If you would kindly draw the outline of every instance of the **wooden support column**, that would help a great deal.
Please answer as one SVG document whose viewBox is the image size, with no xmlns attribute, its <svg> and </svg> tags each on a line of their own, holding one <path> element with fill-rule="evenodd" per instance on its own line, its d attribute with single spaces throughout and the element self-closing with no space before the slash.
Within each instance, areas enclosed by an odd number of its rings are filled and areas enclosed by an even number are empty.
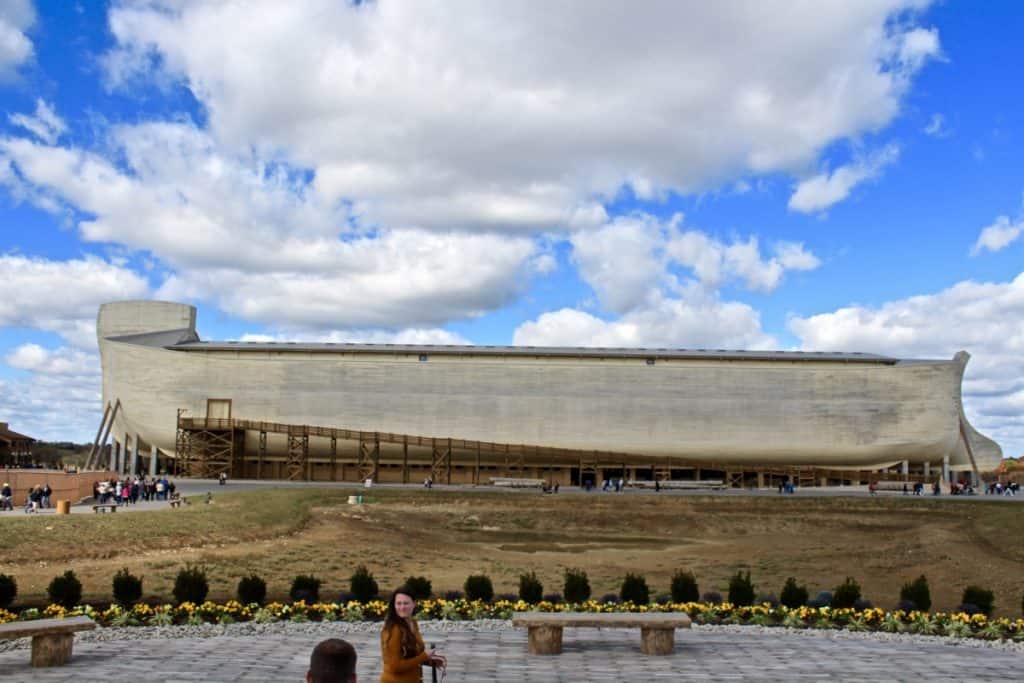
<svg viewBox="0 0 1024 683">
<path fill-rule="evenodd" d="M 337 439 L 336 435 L 332 435 L 330 439 L 330 451 L 331 473 L 331 481 L 337 481 Z"/>
<path fill-rule="evenodd" d="M 452 460 L 452 441 L 449 437 L 447 445 L 446 468 L 446 484 L 451 485 Z"/>
<path fill-rule="evenodd" d="M 380 448 L 380 442 L 379 433 L 375 433 L 373 456 L 372 465 L 373 463 L 372 477 L 375 484 L 379 481 L 379 470 Z"/>
<path fill-rule="evenodd" d="M 402 482 L 405 484 L 409 483 L 408 451 L 408 436 L 403 436 L 403 455 L 402 478 Z"/>
<path fill-rule="evenodd" d="M 266 456 L 267 446 L 267 432 L 261 430 L 259 434 L 257 454 L 257 466 L 256 479 L 262 479 L 262 468 L 263 462 Z"/>
<path fill-rule="evenodd" d="M 480 472 L 481 464 L 481 444 L 477 441 L 475 468 L 473 482 L 474 486 L 479 485 Z"/>
<path fill-rule="evenodd" d="M 757 473 L 757 488 L 761 489 L 765 488 L 765 479 L 764 472 L 759 470 Z"/>
</svg>

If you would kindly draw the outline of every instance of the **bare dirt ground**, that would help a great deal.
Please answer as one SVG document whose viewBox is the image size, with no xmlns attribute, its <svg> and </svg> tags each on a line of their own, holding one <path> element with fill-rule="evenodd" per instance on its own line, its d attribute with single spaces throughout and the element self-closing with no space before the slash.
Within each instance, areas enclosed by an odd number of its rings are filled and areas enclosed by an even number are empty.
<svg viewBox="0 0 1024 683">
<path fill-rule="evenodd" d="M 17 577 L 20 600 L 43 602 L 49 579 L 71 567 L 84 583 L 87 600 L 109 601 L 111 576 L 123 566 L 144 578 L 145 593 L 155 599 L 169 599 L 175 574 L 187 562 L 206 565 L 213 598 L 232 598 L 239 577 L 254 572 L 265 578 L 272 597 L 286 597 L 293 576 L 310 573 L 324 580 L 321 599 L 333 599 L 348 587 L 348 578 L 357 565 L 366 564 L 386 591 L 411 575 L 427 576 L 437 593 L 460 588 L 468 574 L 484 572 L 491 577 L 497 593 L 515 593 L 520 573 L 535 570 L 548 592 L 560 592 L 565 567 L 586 569 L 596 598 L 616 591 L 625 572 L 644 573 L 654 594 L 667 593 L 671 575 L 679 568 L 695 572 L 702 591 L 726 592 L 727 580 L 738 568 L 749 569 L 758 592 L 778 594 L 788 575 L 806 583 L 812 593 L 832 589 L 848 575 L 860 581 L 865 597 L 881 607 L 894 607 L 902 584 L 924 573 L 931 584 L 934 611 L 954 609 L 966 584 L 975 584 L 995 590 L 998 615 L 1018 615 L 1021 610 L 1024 508 L 1016 504 L 924 498 L 841 498 L 677 496 L 495 494 L 460 491 L 379 490 L 366 497 L 362 507 L 345 504 L 350 491 L 296 489 L 238 493 L 219 497 L 217 505 L 119 515 L 0 519 L 4 550 L 0 571 Z"/>
</svg>

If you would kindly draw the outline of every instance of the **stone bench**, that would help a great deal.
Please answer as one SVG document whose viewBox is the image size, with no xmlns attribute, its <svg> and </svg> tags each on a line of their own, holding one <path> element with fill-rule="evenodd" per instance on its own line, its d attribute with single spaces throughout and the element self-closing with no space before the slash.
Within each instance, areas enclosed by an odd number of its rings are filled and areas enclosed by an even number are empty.
<svg viewBox="0 0 1024 683">
<path fill-rule="evenodd" d="M 560 654 L 562 650 L 562 634 L 564 628 L 641 628 L 641 650 L 646 655 L 668 655 L 674 652 L 675 628 L 691 628 L 691 620 L 686 613 L 563 613 L 518 612 L 513 615 L 513 626 L 528 628 L 529 650 L 531 654 Z"/>
<path fill-rule="evenodd" d="M 108 511 L 114 514 L 119 506 L 115 503 L 104 503 L 102 504 L 96 504 L 92 506 L 94 513 L 104 512 Z"/>
<path fill-rule="evenodd" d="M 70 661 L 75 632 L 92 630 L 96 628 L 96 624 L 90 617 L 78 616 L 61 619 L 48 619 L 0 624 L 0 640 L 7 640 L 31 637 L 31 666 L 36 667 L 62 666 Z"/>
</svg>

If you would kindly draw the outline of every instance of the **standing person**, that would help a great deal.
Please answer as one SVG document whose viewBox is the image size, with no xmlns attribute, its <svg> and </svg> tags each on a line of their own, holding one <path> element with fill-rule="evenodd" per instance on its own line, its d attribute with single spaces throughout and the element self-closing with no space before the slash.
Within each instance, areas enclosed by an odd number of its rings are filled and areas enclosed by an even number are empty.
<svg viewBox="0 0 1024 683">
<path fill-rule="evenodd" d="M 428 665 L 445 670 L 447 663 L 446 658 L 433 652 L 427 652 L 416 621 L 412 616 L 415 609 L 415 601 L 409 588 L 401 587 L 394 591 L 389 601 L 384 623 L 381 633 L 381 645 L 383 668 L 380 683 L 418 683 L 422 680 L 420 667 Z"/>
<path fill-rule="evenodd" d="M 13 494 L 12 488 L 8 482 L 4 482 L 1 490 L 0 488 L 0 511 L 9 510 L 13 512 L 12 496 Z"/>
<path fill-rule="evenodd" d="M 335 638 L 331 638 L 318 643 L 311 654 L 310 665 L 306 675 L 306 683 L 357 683 L 356 673 L 357 653 L 351 644 L 344 640 Z"/>
</svg>

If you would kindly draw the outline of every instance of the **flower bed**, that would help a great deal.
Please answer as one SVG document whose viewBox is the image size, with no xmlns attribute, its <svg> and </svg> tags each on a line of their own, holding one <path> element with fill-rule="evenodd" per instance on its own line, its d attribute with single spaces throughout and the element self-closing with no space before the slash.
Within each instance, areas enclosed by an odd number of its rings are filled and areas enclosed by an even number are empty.
<svg viewBox="0 0 1024 683">
<path fill-rule="evenodd" d="M 890 612 L 877 608 L 861 610 L 802 607 L 798 608 L 773 607 L 768 604 L 753 606 L 735 606 L 729 603 L 672 603 L 644 605 L 591 601 L 577 604 L 542 602 L 534 605 L 521 601 L 498 600 L 494 602 L 436 599 L 426 599 L 419 603 L 417 617 L 421 620 L 509 619 L 515 611 L 654 612 L 687 612 L 697 624 L 729 624 L 904 633 L 1024 642 L 1024 619 L 989 618 L 982 614 L 909 612 L 898 610 Z M 70 609 L 55 604 L 41 609 L 27 609 L 18 614 L 0 609 L 0 622 L 84 615 L 107 627 L 148 626 L 213 623 L 227 624 L 244 621 L 265 623 L 279 621 L 373 621 L 383 619 L 387 604 L 381 601 L 307 604 L 303 602 L 243 605 L 233 600 L 225 603 L 205 602 L 199 605 L 187 602 L 176 606 L 139 604 L 127 609 L 116 605 L 100 611 L 87 604 Z"/>
</svg>

